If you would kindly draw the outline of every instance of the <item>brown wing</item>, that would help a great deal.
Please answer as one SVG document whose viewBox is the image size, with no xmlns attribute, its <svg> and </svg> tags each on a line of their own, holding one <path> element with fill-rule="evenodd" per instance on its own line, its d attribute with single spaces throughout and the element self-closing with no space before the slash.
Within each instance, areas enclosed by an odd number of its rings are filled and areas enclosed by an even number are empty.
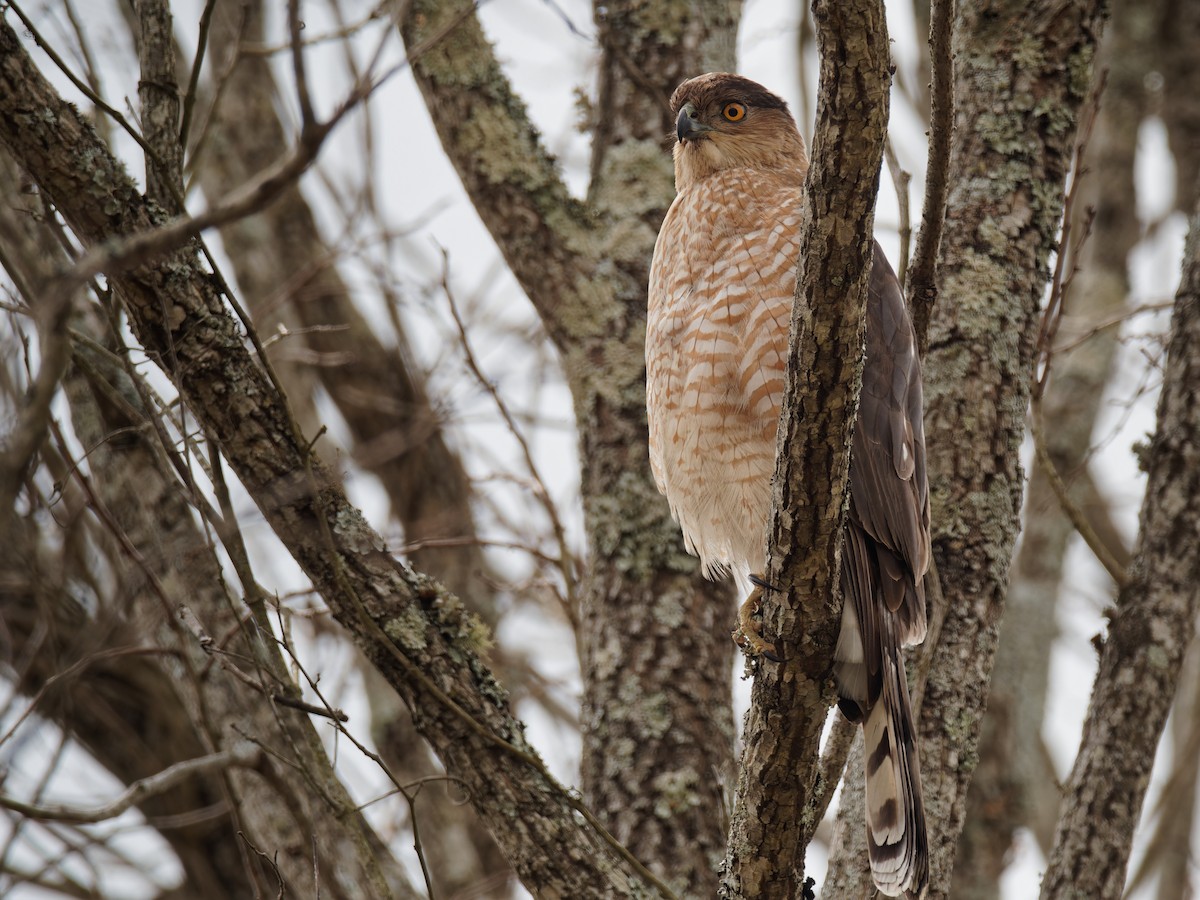
<svg viewBox="0 0 1200 900">
<path fill-rule="evenodd" d="M 849 516 L 851 524 L 864 530 L 869 549 L 878 567 L 880 596 L 887 608 L 897 613 L 896 633 L 902 644 L 920 643 L 927 629 L 923 580 L 930 558 L 928 487 L 922 415 L 921 369 L 912 328 L 894 271 L 876 242 L 869 285 L 866 331 L 866 352 L 858 420 L 853 440 L 850 473 L 851 498 Z"/>
<path fill-rule="evenodd" d="M 882 894 L 897 896 L 909 890 L 919 894 L 927 878 L 928 851 L 915 733 L 900 646 L 922 640 L 927 628 L 923 579 L 930 556 L 928 495 L 922 416 L 922 389 L 914 336 L 897 280 L 877 243 L 870 277 L 866 329 L 866 357 L 850 469 L 851 494 L 843 557 L 842 581 L 845 604 L 835 666 L 843 712 L 864 726 L 868 848 L 873 877 Z"/>
</svg>

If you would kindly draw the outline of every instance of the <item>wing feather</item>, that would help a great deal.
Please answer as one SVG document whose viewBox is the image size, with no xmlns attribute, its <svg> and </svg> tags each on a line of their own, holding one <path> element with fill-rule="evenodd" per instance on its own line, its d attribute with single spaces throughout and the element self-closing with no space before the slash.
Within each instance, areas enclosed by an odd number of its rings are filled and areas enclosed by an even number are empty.
<svg viewBox="0 0 1200 900">
<path fill-rule="evenodd" d="M 866 336 L 866 360 L 850 468 L 851 495 L 850 518 L 870 539 L 867 548 L 875 558 L 882 598 L 888 608 L 898 613 L 898 636 L 905 645 L 922 641 L 927 627 L 923 581 L 930 559 L 929 506 L 923 426 L 920 364 L 913 332 L 896 276 L 876 243 L 869 285 Z"/>
</svg>

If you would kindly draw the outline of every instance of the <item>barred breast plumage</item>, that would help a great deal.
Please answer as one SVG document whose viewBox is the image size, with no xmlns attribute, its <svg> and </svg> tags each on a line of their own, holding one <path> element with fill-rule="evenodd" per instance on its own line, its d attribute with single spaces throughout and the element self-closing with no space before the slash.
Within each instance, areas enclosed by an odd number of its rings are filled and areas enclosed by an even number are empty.
<svg viewBox="0 0 1200 900">
<path fill-rule="evenodd" d="M 802 193 L 800 183 L 784 183 L 787 172 L 768 178 L 747 170 L 729 168 L 680 193 L 667 214 L 657 242 L 649 292 L 647 375 L 651 462 L 658 486 L 667 496 L 688 545 L 710 573 L 731 566 L 742 568 L 761 566 L 774 460 L 778 411 L 781 400 L 795 278 Z M 782 197 L 793 211 L 779 216 Z"/>
<path fill-rule="evenodd" d="M 687 548 L 700 556 L 706 573 L 762 571 L 797 266 L 807 160 L 803 142 L 783 101 L 755 83 L 735 75 L 713 73 L 683 83 L 672 98 L 678 137 L 674 154 L 678 195 L 663 221 L 650 273 L 646 352 L 650 458 L 655 478 L 681 527 Z M 923 639 L 927 627 L 923 578 L 931 558 L 920 373 L 913 332 L 896 277 L 877 245 L 868 284 L 865 364 L 852 452 L 841 583 L 845 604 L 833 665 L 841 710 L 864 728 L 868 854 L 874 882 L 885 895 L 920 894 L 928 878 L 928 848 L 914 726 L 900 647 Z M 751 651 L 769 655 L 774 647 L 754 632 L 758 590 L 743 605 L 740 632 Z"/>
</svg>

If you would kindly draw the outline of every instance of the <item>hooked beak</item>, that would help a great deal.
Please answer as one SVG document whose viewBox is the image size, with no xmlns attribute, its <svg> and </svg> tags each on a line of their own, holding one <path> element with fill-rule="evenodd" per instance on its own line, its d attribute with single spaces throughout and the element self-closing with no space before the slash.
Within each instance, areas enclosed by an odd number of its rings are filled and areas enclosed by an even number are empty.
<svg viewBox="0 0 1200 900">
<path fill-rule="evenodd" d="M 697 113 L 694 104 L 688 102 L 683 105 L 677 118 L 676 127 L 677 138 L 681 143 L 690 140 L 695 140 L 714 129 L 710 126 L 702 123 L 696 118 Z"/>
</svg>

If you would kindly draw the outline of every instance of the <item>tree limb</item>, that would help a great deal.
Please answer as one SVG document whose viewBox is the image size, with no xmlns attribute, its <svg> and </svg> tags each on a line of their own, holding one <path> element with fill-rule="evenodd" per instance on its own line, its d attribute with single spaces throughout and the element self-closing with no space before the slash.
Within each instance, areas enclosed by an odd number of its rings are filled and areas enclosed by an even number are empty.
<svg viewBox="0 0 1200 900">
<path fill-rule="evenodd" d="M 955 0 L 931 0 L 929 5 L 930 95 L 929 143 L 921 226 L 907 277 L 902 283 L 906 290 L 919 350 L 923 357 L 928 347 L 928 326 L 937 297 L 936 264 L 944 224 L 954 120 L 954 79 L 951 41 Z"/>
<path fill-rule="evenodd" d="M 473 644 L 472 619 L 453 596 L 396 561 L 297 434 L 281 398 L 245 349 L 244 340 L 193 253 L 177 249 L 158 262 L 141 264 L 110 275 L 142 345 L 157 360 L 201 423 L 216 436 L 240 479 L 272 527 L 360 647 L 413 708 L 419 724 L 450 771 L 470 787 L 472 799 L 529 889 L 579 898 L 650 889 L 653 880 L 596 824 L 581 829 L 573 818 L 584 809 L 551 777 L 523 736 L 523 730 Z M 0 137 L 46 191 L 82 242 L 91 247 L 114 237 L 124 241 L 154 228 L 152 214 L 127 176 L 76 112 L 59 98 L 37 70 L 7 22 L 0 22 Z"/>
<path fill-rule="evenodd" d="M 1163 387 L 1158 406 L 1158 428 L 1148 454 L 1148 483 L 1142 509 L 1140 536 L 1130 581 L 1119 593 L 1088 710 L 1078 757 L 1069 780 L 1040 896 L 1047 900 L 1083 895 L 1113 899 L 1122 895 L 1130 849 L 1158 745 L 1200 607 L 1200 547 L 1194 539 L 1200 525 L 1200 366 L 1193 350 L 1200 339 L 1200 214 L 1198 210 L 1191 220 L 1180 287 L 1177 294 Z"/>
<path fill-rule="evenodd" d="M 176 763 L 161 772 L 134 782 L 116 798 L 104 804 L 90 808 L 74 805 L 42 805 L 30 804 L 0 794 L 0 806 L 33 819 L 78 824 L 94 824 L 114 818 L 141 804 L 148 798 L 168 791 L 199 773 L 236 766 L 249 767 L 256 765 L 261 755 L 260 749 L 248 742 L 244 742 L 232 748 L 194 759 Z"/>
<path fill-rule="evenodd" d="M 804 854 L 818 822 L 794 812 L 807 806 L 814 791 L 821 729 L 832 698 L 829 677 L 841 613 L 840 572 L 851 438 L 861 380 L 864 315 L 872 252 L 874 212 L 888 118 L 889 58 L 884 5 L 876 0 L 822 2 L 812 4 L 821 61 L 817 124 L 807 185 L 807 216 L 801 235 L 800 263 L 772 501 L 767 582 L 786 587 L 768 608 L 763 631 L 777 636 L 787 661 L 760 665 L 745 726 L 745 742 L 723 886 L 731 897 L 799 897 L 805 888 Z"/>
</svg>

